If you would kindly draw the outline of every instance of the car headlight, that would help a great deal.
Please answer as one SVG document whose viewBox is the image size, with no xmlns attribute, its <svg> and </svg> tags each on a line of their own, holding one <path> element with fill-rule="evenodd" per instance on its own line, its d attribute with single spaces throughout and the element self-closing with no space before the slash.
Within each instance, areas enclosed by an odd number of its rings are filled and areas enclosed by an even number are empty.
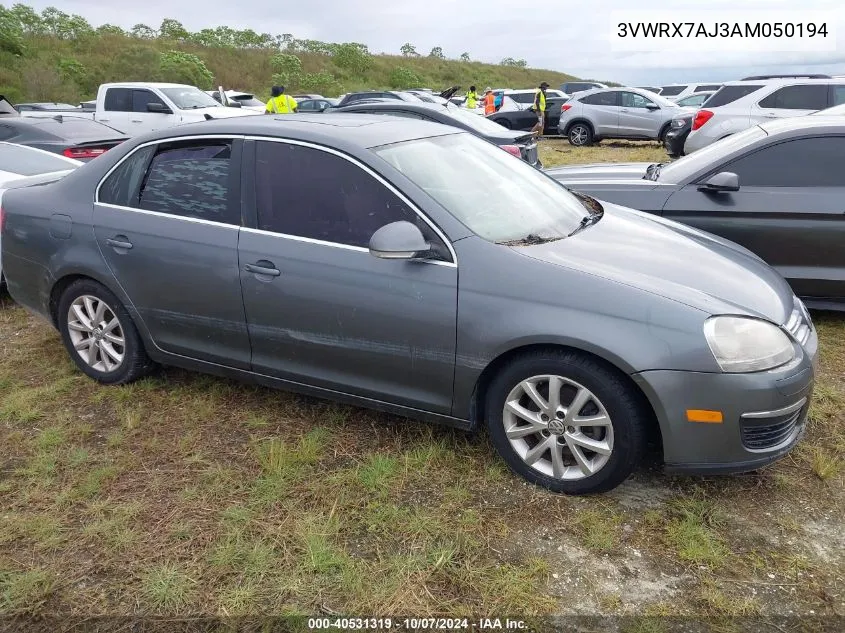
<svg viewBox="0 0 845 633">
<path fill-rule="evenodd" d="M 718 364 L 724 372 L 739 373 L 761 371 L 780 366 L 792 360 L 795 356 L 795 349 L 791 340 L 780 328 L 773 324 L 762 320 L 746 317 L 716 316 L 708 319 L 704 326 L 704 334 L 710 348 Z"/>
<path fill-rule="evenodd" d="M 676 128 L 680 128 L 684 126 L 686 122 L 685 120 L 679 119 L 675 119 L 671 121 L 671 126 Z"/>
</svg>

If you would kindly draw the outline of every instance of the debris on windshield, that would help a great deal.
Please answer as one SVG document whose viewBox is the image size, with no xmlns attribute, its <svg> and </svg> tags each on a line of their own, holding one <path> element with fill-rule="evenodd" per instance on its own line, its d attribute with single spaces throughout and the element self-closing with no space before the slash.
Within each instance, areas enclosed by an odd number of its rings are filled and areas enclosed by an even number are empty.
<svg viewBox="0 0 845 633">
<path fill-rule="evenodd" d="M 562 239 L 562 236 L 550 237 L 541 237 L 535 234 L 530 234 L 522 238 L 513 240 L 498 242 L 499 244 L 509 246 L 524 246 L 537 245 Z"/>
</svg>

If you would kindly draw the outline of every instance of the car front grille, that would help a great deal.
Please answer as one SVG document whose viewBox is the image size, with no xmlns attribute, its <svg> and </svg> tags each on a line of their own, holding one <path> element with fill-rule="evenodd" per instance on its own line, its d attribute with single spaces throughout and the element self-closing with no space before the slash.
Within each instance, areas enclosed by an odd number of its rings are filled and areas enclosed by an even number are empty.
<svg viewBox="0 0 845 633">
<path fill-rule="evenodd" d="M 801 301 L 796 296 L 795 301 L 795 307 L 784 327 L 802 346 L 806 344 L 812 334 L 813 328 L 813 324 L 808 312 Z"/>
<path fill-rule="evenodd" d="M 743 445 L 749 450 L 758 451 L 773 449 L 787 443 L 793 439 L 804 425 L 809 405 L 808 400 L 804 399 L 798 403 L 779 412 L 753 413 L 743 415 L 740 421 L 741 436 Z"/>
</svg>

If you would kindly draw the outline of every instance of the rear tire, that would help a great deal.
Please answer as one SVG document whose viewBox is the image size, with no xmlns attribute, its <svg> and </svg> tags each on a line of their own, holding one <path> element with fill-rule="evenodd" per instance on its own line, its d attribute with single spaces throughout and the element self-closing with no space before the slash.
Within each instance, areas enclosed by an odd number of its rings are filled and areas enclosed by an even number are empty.
<svg viewBox="0 0 845 633">
<path fill-rule="evenodd" d="M 567 132 L 568 139 L 571 145 L 578 147 L 588 146 L 593 143 L 593 132 L 591 128 L 588 124 L 579 122 L 571 125 Z"/>
<path fill-rule="evenodd" d="M 666 124 L 661 129 L 658 135 L 658 142 L 662 145 L 664 142 L 666 133 L 667 133 L 670 128 L 670 124 Z"/>
<path fill-rule="evenodd" d="M 487 389 L 485 400 L 486 423 L 494 446 L 511 469 L 527 480 L 555 492 L 576 495 L 602 493 L 615 488 L 629 476 L 640 462 L 645 451 L 649 420 L 647 411 L 635 389 L 625 381 L 624 376 L 587 355 L 572 351 L 550 349 L 527 353 L 514 359 L 497 374 Z"/>
<path fill-rule="evenodd" d="M 147 354 L 139 334 L 128 312 L 119 300 L 104 286 L 90 279 L 83 279 L 74 282 L 63 292 L 58 304 L 56 319 L 65 346 L 75 364 L 87 375 L 100 383 L 117 385 L 132 382 L 149 373 L 155 367 Z"/>
</svg>

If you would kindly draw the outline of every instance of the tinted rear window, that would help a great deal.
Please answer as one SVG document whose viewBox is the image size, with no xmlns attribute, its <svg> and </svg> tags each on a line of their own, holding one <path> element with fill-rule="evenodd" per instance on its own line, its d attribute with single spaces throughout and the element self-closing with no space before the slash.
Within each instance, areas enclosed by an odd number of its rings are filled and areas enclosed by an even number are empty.
<svg viewBox="0 0 845 633">
<path fill-rule="evenodd" d="M 96 122 L 84 119 L 74 119 L 64 116 L 62 122 L 51 119 L 46 119 L 34 125 L 40 131 L 64 139 L 77 141 L 86 140 L 94 141 L 123 138 L 117 131 Z"/>
<path fill-rule="evenodd" d="M 660 96 L 667 96 L 675 96 L 681 93 L 681 92 L 688 87 L 685 85 L 680 86 L 665 86 L 661 88 Z"/>
<path fill-rule="evenodd" d="M 795 85 L 782 87 L 760 101 L 759 106 L 764 108 L 803 110 L 819 110 L 828 107 L 828 85 L 814 84 L 812 85 Z"/>
<path fill-rule="evenodd" d="M 711 96 L 707 103 L 707 107 L 717 107 L 729 104 L 762 88 L 762 85 L 754 85 L 745 84 L 737 85 L 725 86 L 718 90 L 715 94 Z"/>
<path fill-rule="evenodd" d="M 718 84 L 714 84 L 712 85 L 700 85 L 695 88 L 693 92 L 714 91 L 718 90 L 722 86 Z"/>
<path fill-rule="evenodd" d="M 62 157 L 26 147 L 12 144 L 2 144 L 0 148 L 0 170 L 26 176 L 32 176 L 52 172 L 73 169 L 79 164 Z"/>
</svg>

